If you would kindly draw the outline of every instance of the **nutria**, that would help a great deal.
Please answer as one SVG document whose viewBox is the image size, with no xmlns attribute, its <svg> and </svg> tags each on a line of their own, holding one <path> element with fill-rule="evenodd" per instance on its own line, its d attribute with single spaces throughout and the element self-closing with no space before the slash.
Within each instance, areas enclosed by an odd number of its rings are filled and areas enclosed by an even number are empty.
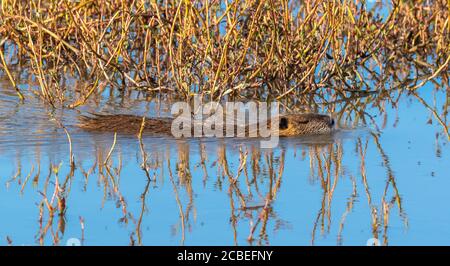
<svg viewBox="0 0 450 266">
<path fill-rule="evenodd" d="M 321 134 L 330 134 L 334 126 L 334 119 L 327 115 L 307 113 L 305 114 L 295 114 L 283 115 L 279 117 L 279 136 L 283 137 L 290 136 L 310 135 Z M 134 134 L 139 132 L 142 124 L 143 116 L 127 115 L 122 114 L 116 115 L 93 114 L 90 116 L 79 116 L 80 123 L 76 126 L 86 130 L 104 132 L 115 132 L 129 134 Z M 171 130 L 172 118 L 146 118 L 144 126 L 143 133 L 158 135 L 172 135 Z M 248 126 L 246 129 L 246 136 L 248 136 Z M 270 120 L 267 122 L 270 127 Z"/>
</svg>

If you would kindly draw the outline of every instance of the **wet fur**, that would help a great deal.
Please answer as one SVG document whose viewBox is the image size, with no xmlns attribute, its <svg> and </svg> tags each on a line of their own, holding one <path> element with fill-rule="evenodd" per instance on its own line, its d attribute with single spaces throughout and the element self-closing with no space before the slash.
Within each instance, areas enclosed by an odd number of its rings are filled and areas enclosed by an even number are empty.
<svg viewBox="0 0 450 266">
<path fill-rule="evenodd" d="M 334 125 L 334 121 L 329 115 L 311 114 L 294 114 L 284 115 L 279 117 L 279 136 L 283 137 L 292 136 L 324 134 L 330 134 Z M 114 132 L 128 134 L 137 134 L 141 127 L 143 120 L 143 116 L 127 115 L 120 114 L 116 115 L 91 114 L 90 116 L 80 116 L 78 127 L 89 131 L 108 132 Z M 157 135 L 172 135 L 171 128 L 173 118 L 145 118 L 145 123 L 143 133 Z M 248 137 L 249 127 L 247 126 L 245 132 Z M 225 136 L 226 125 L 224 125 L 224 134 Z M 271 121 L 267 121 L 270 128 Z"/>
</svg>

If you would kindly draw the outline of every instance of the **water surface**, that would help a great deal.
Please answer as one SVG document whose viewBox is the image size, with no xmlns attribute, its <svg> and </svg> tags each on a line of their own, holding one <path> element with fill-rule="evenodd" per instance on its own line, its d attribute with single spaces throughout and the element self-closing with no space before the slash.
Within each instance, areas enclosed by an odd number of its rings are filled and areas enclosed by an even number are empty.
<svg viewBox="0 0 450 266">
<path fill-rule="evenodd" d="M 75 127 L 79 112 L 94 111 L 159 115 L 168 115 L 167 103 L 142 101 L 139 97 L 93 99 L 78 111 L 59 108 L 52 110 L 34 96 L 27 95 L 25 104 L 21 104 L 7 81 L 3 79 L 0 86 L 0 245 L 65 245 L 70 238 L 77 238 L 85 245 L 344 245 L 365 245 L 368 239 L 377 238 L 385 245 L 450 245 L 450 194 L 447 190 L 450 186 L 448 135 L 431 110 L 435 110 L 444 125 L 448 126 L 448 92 L 426 86 L 418 91 L 428 107 L 411 95 L 402 95 L 396 105 L 389 103 L 365 108 L 370 117 L 366 122 L 342 119 L 339 130 L 331 137 L 301 137 L 281 139 L 278 148 L 261 151 L 258 140 L 214 139 L 177 140 L 144 136 L 141 143 L 136 136 L 118 136 L 113 149 L 114 134 L 87 133 Z M 69 140 L 64 130 L 56 122 L 60 120 L 70 134 L 75 167 L 71 167 Z"/>
</svg>

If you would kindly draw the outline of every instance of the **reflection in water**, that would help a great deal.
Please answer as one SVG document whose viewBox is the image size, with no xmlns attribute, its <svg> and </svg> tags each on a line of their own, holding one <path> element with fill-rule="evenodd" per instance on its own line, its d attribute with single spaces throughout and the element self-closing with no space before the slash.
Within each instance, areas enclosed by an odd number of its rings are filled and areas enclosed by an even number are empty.
<svg viewBox="0 0 450 266">
<path fill-rule="evenodd" d="M 353 210 L 355 202 L 364 191 L 370 208 L 372 234 L 374 238 L 383 238 L 383 244 L 388 244 L 388 233 L 389 215 L 392 208 L 397 207 L 401 216 L 406 220 L 394 175 L 387 156 L 384 152 L 377 135 L 364 135 L 356 137 L 356 147 L 360 163 L 360 177 L 364 186 L 358 188 L 355 174 L 345 169 L 344 150 L 343 140 L 338 138 L 332 142 L 320 144 L 298 144 L 295 139 L 283 140 L 279 149 L 273 150 L 260 150 L 257 141 L 246 143 L 233 143 L 233 141 L 169 141 L 157 143 L 151 139 L 136 138 L 135 143 L 130 139 L 117 139 L 114 135 L 109 144 L 94 142 L 92 149 L 94 160 L 77 157 L 76 167 L 63 167 L 64 164 L 51 162 L 47 165 L 42 165 L 40 152 L 36 152 L 35 161 L 31 162 L 31 170 L 27 173 L 23 173 L 21 156 L 17 155 L 17 171 L 7 183 L 10 188 L 15 182 L 21 193 L 38 193 L 38 230 L 35 236 L 38 243 L 42 245 L 51 243 L 60 246 L 65 233 L 67 210 L 71 208 L 67 201 L 71 196 L 74 180 L 82 181 L 82 189 L 85 193 L 92 184 L 92 177 L 96 180 L 97 187 L 102 191 L 102 210 L 107 201 L 114 202 L 119 224 L 135 228 L 129 234 L 130 245 L 142 245 L 145 237 L 142 228 L 145 221 L 155 215 L 166 215 L 163 213 L 151 213 L 152 190 L 160 186 L 168 186 L 172 188 L 172 200 L 176 203 L 179 221 L 172 221 L 172 233 L 183 245 L 197 222 L 196 191 L 213 187 L 228 197 L 228 207 L 225 200 L 215 207 L 228 209 L 234 244 L 245 244 L 240 241 L 244 234 L 248 245 L 270 245 L 271 235 L 280 230 L 290 230 L 289 222 L 284 220 L 277 211 L 277 199 L 280 195 L 285 178 L 297 178 L 293 176 L 285 177 L 285 169 L 289 167 L 286 161 L 286 156 L 292 156 L 290 163 L 298 160 L 305 161 L 310 167 L 309 181 L 313 184 L 319 184 L 322 190 L 320 208 L 315 219 L 309 222 L 313 225 L 310 242 L 315 245 L 316 234 L 326 235 L 330 233 L 333 217 L 337 220 L 340 215 L 337 244 L 343 244 L 345 232 L 344 228 L 347 216 Z M 366 168 L 366 155 L 369 141 L 375 143 L 386 171 L 386 183 L 380 203 L 373 200 Z M 127 145 L 129 150 L 138 150 L 136 161 L 132 167 L 140 167 L 142 172 L 138 177 L 146 180 L 141 190 L 139 207 L 130 210 L 128 200 L 121 188 L 123 183 L 133 182 L 133 180 L 121 180 L 124 171 L 124 161 L 129 160 L 133 155 L 123 152 Z M 353 187 L 347 201 L 347 208 L 343 214 L 332 213 L 334 193 L 342 178 L 350 178 Z M 90 222 L 79 216 L 79 226 L 83 229 L 80 238 L 84 241 L 84 223 L 88 227 Z M 25 189 L 31 180 L 34 189 Z M 194 179 L 201 179 L 201 186 L 195 184 Z M 192 158 L 193 154 L 199 155 Z"/>
<path fill-rule="evenodd" d="M 87 71 L 94 71 L 90 78 L 69 73 L 81 72 L 76 62 L 63 64 L 67 75 L 55 70 L 63 57 L 45 57 L 43 68 L 34 74 L 15 48 L 16 33 L 6 39 L 5 65 L 11 66 L 12 78 L 25 97 L 25 103 L 20 103 L 8 77 L 0 75 L 0 182 L 6 186 L 0 186 L 0 244 L 15 245 L 27 244 L 64 245 L 67 239 L 76 237 L 84 244 L 232 244 L 238 245 L 307 244 L 365 244 L 368 238 L 377 238 L 384 244 L 448 244 L 450 217 L 448 210 L 448 143 L 450 139 L 448 116 L 450 97 L 448 70 L 449 63 L 446 12 L 437 12 L 439 3 L 433 3 L 432 8 L 420 7 L 411 9 L 405 4 L 398 5 L 375 35 L 353 36 L 354 30 L 373 34 L 371 13 L 359 13 L 357 23 L 347 24 L 345 16 L 334 16 L 337 24 L 358 26 L 339 34 L 338 27 L 317 27 L 331 42 L 311 42 L 301 34 L 292 34 L 308 47 L 301 56 L 297 51 L 279 50 L 281 60 L 274 60 L 273 44 L 261 49 L 257 38 L 255 45 L 260 64 L 250 55 L 249 68 L 232 62 L 242 56 L 221 57 L 208 42 L 212 58 L 219 55 L 219 70 L 199 64 L 173 64 L 167 56 L 157 74 L 159 85 L 155 85 L 150 75 L 161 62 L 130 64 L 146 58 L 148 48 L 136 54 L 124 49 L 118 51 L 138 60 L 119 62 L 132 68 L 142 64 L 147 85 L 142 86 L 130 77 L 140 75 L 140 71 L 120 71 L 109 61 L 105 66 L 113 69 L 96 72 L 97 55 L 83 57 Z M 340 131 L 329 137 L 284 138 L 277 149 L 261 151 L 256 140 L 182 140 L 86 133 L 74 127 L 78 115 L 87 112 L 126 113 L 166 116 L 177 96 L 170 93 L 158 94 L 162 87 L 181 88 L 174 85 L 174 66 L 184 77 L 182 91 L 191 86 L 193 91 L 207 91 L 211 88 L 229 89 L 238 93 L 221 92 L 219 97 L 270 100 L 277 97 L 286 112 L 310 111 L 331 114 L 339 121 Z M 423 21 L 431 27 L 414 27 L 412 21 Z M 181 61 L 199 56 L 185 56 L 177 51 Z M 91 83 L 99 73 L 107 77 Z M 187 34 L 173 34 L 174 40 Z M 193 52 L 181 44 L 183 52 Z M 195 80 L 190 79 L 195 72 L 200 73 Z M 244 72 L 253 71 L 248 80 Z M 226 53 L 234 54 L 233 49 L 225 49 Z M 327 21 L 319 17 L 319 24 Z"/>
<path fill-rule="evenodd" d="M 405 202 L 417 200 L 404 195 L 409 182 L 418 182 L 413 179 L 405 181 L 413 167 L 410 162 L 405 170 L 401 161 L 415 145 L 425 157 L 412 158 L 419 171 L 434 161 L 448 163 L 446 148 L 448 141 L 448 91 L 436 90 L 430 95 L 402 91 L 361 97 L 356 104 L 342 101 L 326 103 L 324 112 L 333 112 L 340 122 L 340 129 L 332 136 L 292 138 L 281 139 L 279 147 L 272 150 L 260 150 L 258 140 L 228 139 L 204 139 L 180 140 L 149 137 L 86 133 L 72 126 L 78 113 L 72 110 L 47 111 L 38 100 L 19 107 L 13 92 L 1 91 L 1 107 L 2 113 L 0 127 L 0 181 L 5 184 L 5 192 L 0 193 L 4 217 L 1 235 L 8 245 L 19 245 L 23 243 L 64 245 L 67 238 L 76 237 L 84 244 L 224 244 L 247 245 L 292 244 L 364 244 L 368 238 L 377 238 L 385 245 L 399 242 L 398 231 L 408 231 L 411 209 L 404 206 Z M 136 106 L 148 113 L 157 113 L 167 107 L 162 102 L 150 103 L 137 100 L 122 106 Z M 409 105 L 429 112 L 412 116 L 404 113 L 399 105 L 407 110 Z M 431 121 L 431 127 L 424 134 L 416 130 Z M 437 166 L 432 166 L 431 177 L 436 177 L 442 170 Z M 420 137 L 433 135 L 432 143 L 422 143 Z M 102 109 L 101 105 L 88 106 L 88 110 Z M 117 107 L 116 113 L 126 111 L 128 107 Z M 432 149 L 433 159 L 429 159 L 428 144 Z M 408 141 L 408 146 L 401 146 L 403 140 Z M 402 124 L 401 116 L 408 121 Z"/>
</svg>

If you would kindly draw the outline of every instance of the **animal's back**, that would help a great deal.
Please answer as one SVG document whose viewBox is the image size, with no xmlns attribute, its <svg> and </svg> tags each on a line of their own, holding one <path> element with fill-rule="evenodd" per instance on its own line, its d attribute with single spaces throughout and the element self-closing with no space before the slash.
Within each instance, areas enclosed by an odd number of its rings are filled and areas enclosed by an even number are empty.
<svg viewBox="0 0 450 266">
<path fill-rule="evenodd" d="M 129 134 L 134 134 L 139 132 L 143 122 L 145 123 L 143 131 L 147 133 L 166 135 L 171 134 L 171 125 L 172 119 L 167 118 L 145 118 L 145 122 L 141 116 L 120 114 L 114 115 L 93 114 L 90 116 L 79 116 L 80 123 L 77 125 L 83 129 L 91 131 L 106 132 L 113 132 Z"/>
<path fill-rule="evenodd" d="M 112 115 L 93 114 L 90 116 L 82 116 L 79 118 L 80 122 L 79 127 L 85 130 L 103 132 L 115 132 L 120 133 L 135 134 L 139 132 L 144 122 L 143 133 L 158 135 L 172 135 L 171 129 L 173 120 L 172 118 L 145 118 L 141 116 L 120 114 Z M 283 137 L 290 136 L 310 135 L 319 134 L 327 134 L 331 133 L 334 125 L 334 121 L 329 115 L 313 114 L 289 114 L 291 115 L 280 116 L 279 121 L 278 134 Z M 251 125 L 245 125 L 245 136 L 249 136 Z M 272 130 L 271 125 L 271 119 L 266 122 L 266 128 Z M 223 127 L 225 137 L 226 133 L 227 125 L 225 124 Z M 191 124 L 191 136 L 194 132 L 194 126 Z M 256 125 L 257 130 L 256 135 L 259 136 L 259 125 Z M 237 134 L 237 128 L 234 124 L 234 133 Z"/>
</svg>

